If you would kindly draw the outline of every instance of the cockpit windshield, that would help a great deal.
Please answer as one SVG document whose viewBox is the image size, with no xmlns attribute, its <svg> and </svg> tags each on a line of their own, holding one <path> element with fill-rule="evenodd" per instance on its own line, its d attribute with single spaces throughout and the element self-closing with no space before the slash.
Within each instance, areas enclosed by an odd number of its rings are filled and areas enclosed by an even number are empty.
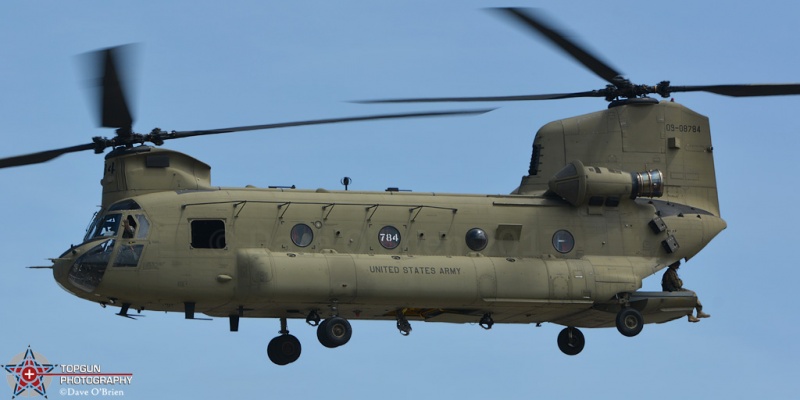
<svg viewBox="0 0 800 400">
<path fill-rule="evenodd" d="M 90 226 L 84 238 L 84 242 L 97 237 L 115 237 L 119 229 L 122 218 L 122 214 L 114 213 L 116 214 L 98 215 Z"/>
<path fill-rule="evenodd" d="M 83 242 L 98 238 L 106 238 L 117 237 L 121 230 L 121 237 L 125 239 L 145 239 L 149 232 L 150 224 L 145 215 L 138 213 L 134 215 L 128 215 L 124 216 L 120 213 L 112 213 L 104 215 L 97 215 L 88 228 Z"/>
</svg>

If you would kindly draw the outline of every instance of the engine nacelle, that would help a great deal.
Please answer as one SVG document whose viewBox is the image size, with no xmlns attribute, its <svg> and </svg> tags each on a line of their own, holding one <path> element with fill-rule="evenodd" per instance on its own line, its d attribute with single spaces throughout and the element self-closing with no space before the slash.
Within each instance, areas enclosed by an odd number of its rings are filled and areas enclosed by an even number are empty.
<svg viewBox="0 0 800 400">
<path fill-rule="evenodd" d="M 552 177 L 549 182 L 549 189 L 576 207 L 587 203 L 594 206 L 605 205 L 614 206 L 618 204 L 621 199 L 626 197 L 633 199 L 640 197 L 661 197 L 663 193 L 663 174 L 658 170 L 633 173 L 615 170 L 603 167 L 585 166 L 578 159 L 568 164 Z"/>
</svg>

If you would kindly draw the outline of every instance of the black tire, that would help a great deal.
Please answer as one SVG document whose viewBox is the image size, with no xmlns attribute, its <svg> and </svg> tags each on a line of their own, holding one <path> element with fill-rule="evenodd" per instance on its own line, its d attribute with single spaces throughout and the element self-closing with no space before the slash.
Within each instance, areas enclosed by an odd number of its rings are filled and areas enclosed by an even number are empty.
<svg viewBox="0 0 800 400">
<path fill-rule="evenodd" d="M 269 342 L 267 350 L 268 357 L 274 364 L 281 365 L 286 365 L 295 361 L 298 359 L 301 353 L 301 345 L 298 339 L 292 335 L 286 334 L 274 338 Z"/>
<path fill-rule="evenodd" d="M 317 333 L 318 339 L 322 345 L 329 348 L 333 348 L 341 346 L 347 343 L 350 339 L 352 335 L 352 329 L 350 323 L 344 317 L 333 317 L 323 320 L 322 323 L 318 326 Z"/>
<path fill-rule="evenodd" d="M 627 307 L 620 310 L 616 318 L 616 327 L 621 334 L 627 337 L 632 337 L 638 335 L 642 330 L 644 325 L 644 321 L 643 317 L 639 311 L 629 307 Z"/>
<path fill-rule="evenodd" d="M 558 348 L 565 354 L 572 356 L 579 354 L 583 349 L 585 345 L 585 337 L 579 329 L 572 327 L 567 327 L 562 330 L 557 337 Z"/>
</svg>

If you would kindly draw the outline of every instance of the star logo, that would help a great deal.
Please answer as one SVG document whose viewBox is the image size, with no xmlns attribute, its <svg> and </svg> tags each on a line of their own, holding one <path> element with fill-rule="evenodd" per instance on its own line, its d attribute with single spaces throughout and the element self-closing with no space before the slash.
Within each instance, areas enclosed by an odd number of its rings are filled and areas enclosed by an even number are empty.
<svg viewBox="0 0 800 400">
<path fill-rule="evenodd" d="M 49 385 L 51 379 L 48 374 L 57 366 L 53 364 L 49 364 L 46 358 L 40 354 L 33 352 L 29 346 L 25 352 L 14 357 L 11 361 L 11 364 L 1 366 L 9 373 L 8 380 L 10 386 L 13 386 L 13 392 L 12 399 L 22 394 L 26 396 L 34 396 L 37 394 L 47 398 L 46 391 L 46 386 Z"/>
</svg>

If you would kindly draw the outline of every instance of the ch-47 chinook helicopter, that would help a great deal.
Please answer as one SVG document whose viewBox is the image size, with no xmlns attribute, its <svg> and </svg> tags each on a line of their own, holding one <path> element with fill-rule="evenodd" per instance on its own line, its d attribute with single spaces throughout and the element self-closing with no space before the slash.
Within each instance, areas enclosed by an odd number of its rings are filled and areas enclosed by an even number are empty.
<svg viewBox="0 0 800 400">
<path fill-rule="evenodd" d="M 100 305 L 121 307 L 117 315 L 133 318 L 143 310 L 183 312 L 188 320 L 198 314 L 229 318 L 231 331 L 238 331 L 240 318 L 279 318 L 280 335 L 271 340 L 266 351 L 271 361 L 282 366 L 296 361 L 302 352 L 299 340 L 288 332 L 288 319 L 299 319 L 316 328 L 320 343 L 329 349 L 347 344 L 352 334 L 350 319 L 395 321 L 400 334 L 411 334 L 411 321 L 473 323 L 490 330 L 494 323 L 540 324 L 548 321 L 565 326 L 556 339 L 560 350 L 569 355 L 581 353 L 586 340 L 578 328 L 615 327 L 625 336 L 639 335 L 645 323 L 661 323 L 687 316 L 698 301 L 694 292 L 642 292 L 642 280 L 676 261 L 693 257 L 727 226 L 720 216 L 708 118 L 676 103 L 646 97 L 653 92 L 667 98 L 672 92 L 704 91 L 729 96 L 762 96 L 800 94 L 800 84 L 672 86 L 666 81 L 653 86 L 634 85 L 609 66 L 551 28 L 529 10 L 500 9 L 503 14 L 546 37 L 608 83 L 604 89 L 583 92 L 524 96 L 381 100 L 377 102 L 496 101 L 601 97 L 611 102 L 606 110 L 547 123 L 535 136 L 529 172 L 509 195 L 471 195 L 390 191 L 374 192 L 211 186 L 209 166 L 191 156 L 154 146 L 170 139 L 240 131 L 360 120 L 467 114 L 481 111 L 379 115 L 196 131 L 135 133 L 112 49 L 104 51 L 102 126 L 116 128 L 115 138 L 93 138 L 92 143 L 1 159 L 0 168 L 45 162 L 66 153 L 113 148 L 105 157 L 101 208 L 81 241 L 53 260 L 53 277 L 67 292 Z"/>
</svg>

